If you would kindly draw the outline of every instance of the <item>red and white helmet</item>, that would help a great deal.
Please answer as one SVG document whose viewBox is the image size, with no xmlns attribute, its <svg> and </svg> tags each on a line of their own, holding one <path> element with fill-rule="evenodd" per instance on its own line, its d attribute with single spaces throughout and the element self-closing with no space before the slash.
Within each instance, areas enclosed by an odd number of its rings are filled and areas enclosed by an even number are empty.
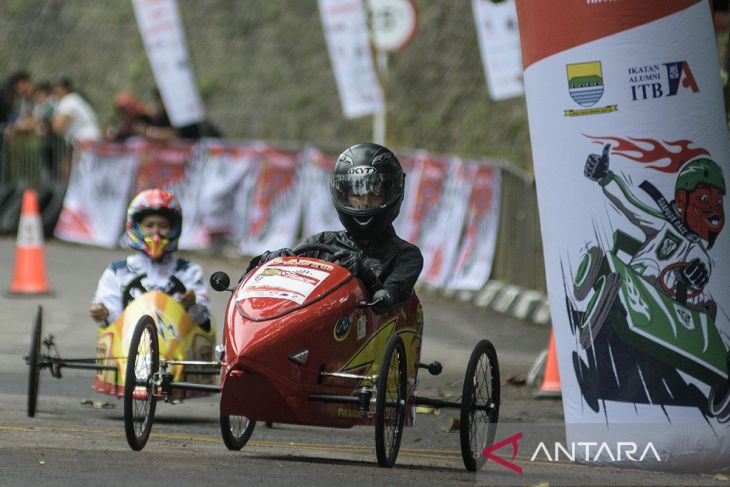
<svg viewBox="0 0 730 487">
<path fill-rule="evenodd" d="M 159 189 L 149 189 L 141 192 L 132 200 L 127 210 L 126 229 L 130 247 L 142 251 L 154 260 L 159 260 L 165 255 L 176 250 L 182 227 L 182 211 L 178 200 L 172 193 Z M 155 235 L 145 236 L 140 227 L 140 221 L 149 214 L 159 214 L 169 219 L 171 230 L 166 236 Z"/>
</svg>

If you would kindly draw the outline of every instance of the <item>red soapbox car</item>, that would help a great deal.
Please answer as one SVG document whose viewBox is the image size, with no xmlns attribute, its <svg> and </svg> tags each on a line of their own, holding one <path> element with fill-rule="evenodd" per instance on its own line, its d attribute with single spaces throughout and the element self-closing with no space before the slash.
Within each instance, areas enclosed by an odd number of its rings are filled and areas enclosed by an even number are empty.
<svg viewBox="0 0 730 487">
<path fill-rule="evenodd" d="M 482 452 L 493 441 L 500 407 L 500 379 L 496 352 L 489 340 L 482 340 L 475 347 L 468 362 L 461 401 L 447 401 L 416 396 L 418 369 L 424 368 L 434 375 L 442 371 L 438 361 L 427 365 L 419 362 L 423 320 L 422 307 L 416 294 L 381 314 L 376 313 L 361 282 L 344 268 L 334 263 L 304 256 L 307 252 L 334 253 L 337 249 L 321 244 L 307 244 L 295 249 L 296 256 L 277 258 L 254 269 L 233 289 L 227 289 L 231 281 L 224 272 L 216 272 L 211 277 L 211 285 L 216 291 L 232 291 L 225 314 L 224 343 L 216 349 L 219 361 L 208 364 L 220 367 L 220 386 L 175 382 L 169 370 L 174 365 L 186 365 L 185 361 L 160 360 L 156 327 L 151 320 L 140 320 L 130 344 L 125 389 L 125 428 L 131 449 L 141 450 L 148 440 L 158 400 L 169 400 L 175 389 L 211 391 L 219 387 L 221 431 L 225 445 L 231 450 L 240 450 L 250 438 L 256 421 L 345 428 L 357 425 L 375 425 L 376 460 L 380 466 L 392 467 L 397 459 L 404 425 L 412 425 L 417 405 L 461 408 L 460 434 L 462 455 L 466 469 L 474 471 L 484 464 Z"/>
</svg>

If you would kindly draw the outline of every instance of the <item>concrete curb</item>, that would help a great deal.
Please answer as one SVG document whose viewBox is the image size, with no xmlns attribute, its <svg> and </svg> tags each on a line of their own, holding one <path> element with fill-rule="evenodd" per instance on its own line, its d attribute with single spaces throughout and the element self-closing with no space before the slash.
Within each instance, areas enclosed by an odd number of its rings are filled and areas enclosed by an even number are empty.
<svg viewBox="0 0 730 487">
<path fill-rule="evenodd" d="M 478 307 L 491 309 L 501 313 L 508 314 L 518 319 L 549 326 L 550 320 L 550 310 L 546 295 L 541 292 L 495 280 L 490 280 L 480 291 L 455 290 L 451 289 L 443 290 L 430 285 L 424 284 L 417 285 L 417 289 L 422 289 L 428 292 L 438 293 L 447 298 L 456 299 L 463 302 L 469 302 Z"/>
</svg>

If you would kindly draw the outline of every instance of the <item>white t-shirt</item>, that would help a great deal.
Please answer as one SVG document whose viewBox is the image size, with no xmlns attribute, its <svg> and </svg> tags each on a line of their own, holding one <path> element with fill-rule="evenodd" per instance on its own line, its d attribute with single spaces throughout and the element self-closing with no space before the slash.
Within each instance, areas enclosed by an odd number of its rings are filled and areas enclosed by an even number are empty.
<svg viewBox="0 0 730 487">
<path fill-rule="evenodd" d="M 101 139 L 101 132 L 98 124 L 96 115 L 91 107 L 81 96 L 76 93 L 67 93 L 59 102 L 55 112 L 56 114 L 68 116 L 70 119 L 64 133 L 65 138 L 69 141 L 80 140 L 97 140 Z"/>
</svg>

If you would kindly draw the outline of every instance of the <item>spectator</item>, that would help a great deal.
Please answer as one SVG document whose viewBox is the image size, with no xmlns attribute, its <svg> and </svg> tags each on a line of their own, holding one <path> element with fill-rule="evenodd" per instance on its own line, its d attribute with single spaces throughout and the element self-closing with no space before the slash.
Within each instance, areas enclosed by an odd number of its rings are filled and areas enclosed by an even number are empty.
<svg viewBox="0 0 730 487">
<path fill-rule="evenodd" d="M 33 118 L 35 122 L 35 129 L 36 133 L 41 139 L 41 145 L 40 149 L 41 155 L 44 165 L 44 179 L 54 179 L 58 174 L 58 163 L 62 158 L 64 151 L 63 139 L 62 139 L 52 131 L 52 120 L 58 101 L 56 97 L 52 95 L 51 90 L 50 83 L 46 82 L 37 85 L 33 92 Z"/>
<path fill-rule="evenodd" d="M 116 93 L 114 102 L 119 120 L 118 125 L 108 128 L 106 132 L 106 138 L 113 140 L 122 140 L 137 135 L 144 135 L 145 129 L 152 124 L 152 119 L 149 111 L 145 105 L 131 93 L 125 92 Z"/>
<path fill-rule="evenodd" d="M 101 134 L 95 112 L 84 98 L 78 93 L 73 91 L 72 83 L 65 77 L 59 77 L 51 82 L 52 93 L 59 100 L 52 119 L 52 129 L 56 134 L 64 136 L 67 142 L 82 140 L 100 140 Z"/>
<path fill-rule="evenodd" d="M 33 107 L 32 97 L 33 91 L 33 85 L 29 73 L 25 71 L 17 71 L 9 76 L 6 85 L 7 94 L 8 98 L 6 100 L 8 113 L 7 118 L 8 125 L 5 131 L 5 137 L 10 138 L 19 133 L 27 133 L 33 131 L 35 124 L 32 117 Z"/>
<path fill-rule="evenodd" d="M 159 90 L 153 89 L 155 108 L 151 116 L 152 122 L 145 130 L 145 136 L 154 140 L 191 139 L 198 139 L 202 137 L 222 137 L 220 130 L 208 121 L 199 122 L 179 127 L 174 127 L 170 121 Z"/>
</svg>

